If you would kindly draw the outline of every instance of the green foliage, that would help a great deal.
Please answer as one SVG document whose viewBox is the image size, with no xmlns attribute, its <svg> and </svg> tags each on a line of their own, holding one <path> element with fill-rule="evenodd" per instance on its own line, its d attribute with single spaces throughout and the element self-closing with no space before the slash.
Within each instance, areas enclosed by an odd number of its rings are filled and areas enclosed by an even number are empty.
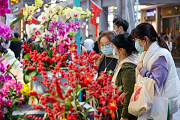
<svg viewBox="0 0 180 120">
<path fill-rule="evenodd" d="M 16 38 L 12 38 L 12 36 L 10 39 L 6 39 L 6 40 L 13 41 L 17 41 L 21 42 L 22 40 Z"/>
<path fill-rule="evenodd" d="M 84 113 L 80 111 L 76 111 L 79 113 L 81 114 L 79 115 L 82 115 L 84 119 L 84 120 L 88 120 L 87 119 Z"/>
<path fill-rule="evenodd" d="M 14 24 L 18 22 L 24 18 L 24 16 L 22 16 L 13 21 L 10 25 L 10 27 L 14 25 Z"/>
<path fill-rule="evenodd" d="M 79 31 L 74 32 L 73 31 L 69 32 L 69 34 L 70 36 L 75 37 L 78 32 Z"/>
<path fill-rule="evenodd" d="M 23 76 L 24 83 L 27 84 L 31 81 L 31 76 L 35 75 L 39 72 L 36 70 L 26 70 L 26 68 L 24 68 L 23 71 L 24 75 Z"/>
<path fill-rule="evenodd" d="M 33 42 L 32 45 L 31 49 L 33 50 L 31 51 L 37 50 L 39 52 L 41 49 L 39 43 L 35 42 Z"/>
<path fill-rule="evenodd" d="M 7 75 L 8 74 L 10 70 L 18 59 L 20 58 L 18 57 L 13 63 L 6 71 L 5 75 Z"/>
<path fill-rule="evenodd" d="M 30 53 L 26 53 L 28 54 L 24 55 L 24 59 L 26 59 L 30 60 L 32 58 L 29 57 Z"/>
</svg>

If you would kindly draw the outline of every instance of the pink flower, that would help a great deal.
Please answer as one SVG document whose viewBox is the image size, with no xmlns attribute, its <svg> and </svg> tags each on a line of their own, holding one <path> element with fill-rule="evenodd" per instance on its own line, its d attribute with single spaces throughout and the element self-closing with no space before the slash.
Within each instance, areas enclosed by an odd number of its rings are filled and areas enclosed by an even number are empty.
<svg viewBox="0 0 180 120">
<path fill-rule="evenodd" d="M 0 62 L 2 62 L 5 58 L 6 57 L 2 57 L 1 59 L 0 57 Z"/>
<path fill-rule="evenodd" d="M 10 99 L 8 99 L 7 103 L 6 101 L 6 106 L 7 106 L 11 107 L 12 103 L 12 100 Z"/>
<path fill-rule="evenodd" d="M 35 40 L 36 38 L 35 34 L 34 36 L 33 34 L 31 37 L 32 40 Z"/>
<path fill-rule="evenodd" d="M 9 39 L 11 34 L 12 34 L 12 32 L 9 26 L 4 24 L 5 23 L 0 22 L 0 36 L 2 36 L 4 40 Z"/>
</svg>

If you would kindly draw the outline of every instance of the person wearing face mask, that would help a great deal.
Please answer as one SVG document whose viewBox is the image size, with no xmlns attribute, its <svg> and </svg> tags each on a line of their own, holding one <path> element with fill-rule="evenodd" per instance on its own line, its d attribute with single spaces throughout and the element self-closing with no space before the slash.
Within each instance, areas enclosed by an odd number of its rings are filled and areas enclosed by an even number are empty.
<svg viewBox="0 0 180 120">
<path fill-rule="evenodd" d="M 116 58 L 115 59 L 113 55 L 113 51 L 111 39 L 112 38 L 116 35 L 111 31 L 105 31 L 103 32 L 102 32 L 98 39 L 98 45 L 99 49 L 101 52 L 102 53 L 100 57 L 97 61 L 96 63 L 98 66 L 98 76 L 100 76 L 100 74 L 103 70 L 106 73 L 111 70 L 114 71 L 115 68 L 117 63 L 117 59 Z"/>
<path fill-rule="evenodd" d="M 118 18 L 114 18 L 113 21 L 113 30 L 116 34 L 117 35 L 122 34 L 129 35 L 129 32 L 128 34 L 127 30 L 129 26 L 129 23 L 125 20 L 120 17 L 116 17 Z"/>
<path fill-rule="evenodd" d="M 135 80 L 135 70 L 138 62 L 136 61 L 137 55 L 136 56 L 137 51 L 135 47 L 135 41 L 131 39 L 128 35 L 120 34 L 122 35 L 117 35 L 116 37 L 112 39 L 113 46 L 113 50 L 116 57 L 119 57 L 120 61 L 120 62 L 118 65 L 114 75 L 112 79 L 112 83 L 116 86 L 118 87 L 122 86 L 123 93 L 125 93 L 126 94 L 123 102 L 118 104 L 118 120 L 137 120 L 137 117 L 136 117 L 132 115 L 128 112 L 128 107 L 131 96 L 134 90 Z"/>
<path fill-rule="evenodd" d="M 172 57 L 168 47 L 166 43 L 157 33 L 152 25 L 148 23 L 140 23 L 136 28 L 132 30 L 131 35 L 132 37 L 136 39 L 136 41 L 135 45 L 137 50 L 142 53 L 137 59 L 138 63 L 137 68 L 137 76 L 136 81 L 138 81 L 143 77 L 148 77 L 154 80 L 156 83 L 160 91 L 160 95 L 162 96 L 166 96 L 168 98 L 169 108 L 171 116 L 171 120 L 172 120 L 172 114 L 173 114 L 178 111 L 178 110 L 180 106 L 180 86 L 179 88 L 180 82 L 177 73 L 173 58 Z"/>
</svg>

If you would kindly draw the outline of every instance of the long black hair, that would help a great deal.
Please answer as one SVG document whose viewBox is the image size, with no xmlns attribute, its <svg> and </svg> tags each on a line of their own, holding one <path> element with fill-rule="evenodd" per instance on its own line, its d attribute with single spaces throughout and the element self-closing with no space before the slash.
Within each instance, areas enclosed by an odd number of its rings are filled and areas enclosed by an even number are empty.
<svg viewBox="0 0 180 120">
<path fill-rule="evenodd" d="M 149 41 L 153 42 L 157 41 L 160 47 L 165 48 L 169 51 L 169 49 L 167 45 L 161 36 L 158 36 L 158 35 L 154 28 L 151 24 L 147 23 L 142 23 L 140 24 L 136 27 L 136 28 L 131 31 L 131 36 L 134 38 L 138 38 L 144 40 L 145 35 L 146 36 L 151 40 Z"/>
<path fill-rule="evenodd" d="M 131 39 L 130 36 L 122 34 L 120 35 L 115 36 L 117 37 L 112 38 L 112 40 L 111 40 L 114 45 L 115 45 L 117 49 L 124 48 L 125 49 L 128 56 L 129 56 L 134 53 L 138 53 L 135 47 L 135 40 Z"/>
</svg>

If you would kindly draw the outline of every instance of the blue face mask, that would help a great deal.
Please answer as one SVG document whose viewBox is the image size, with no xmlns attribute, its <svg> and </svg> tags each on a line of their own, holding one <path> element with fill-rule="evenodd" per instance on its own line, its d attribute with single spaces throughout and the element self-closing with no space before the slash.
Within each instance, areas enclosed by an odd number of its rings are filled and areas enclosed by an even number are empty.
<svg viewBox="0 0 180 120">
<path fill-rule="evenodd" d="M 119 35 L 118 31 L 117 33 L 116 30 L 113 30 L 113 32 L 117 35 Z"/>
<path fill-rule="evenodd" d="M 102 45 L 101 50 L 103 53 L 104 54 L 107 56 L 111 55 L 113 53 L 113 49 L 111 44 L 110 46 L 103 46 Z"/>
<path fill-rule="evenodd" d="M 140 46 L 139 42 L 141 41 L 136 41 L 135 43 L 135 47 L 137 51 L 142 52 L 144 52 L 144 47 L 145 43 L 143 46 Z"/>
<path fill-rule="evenodd" d="M 119 59 L 119 55 L 117 55 L 115 54 L 115 50 L 113 48 L 113 54 L 114 58 Z"/>
</svg>

